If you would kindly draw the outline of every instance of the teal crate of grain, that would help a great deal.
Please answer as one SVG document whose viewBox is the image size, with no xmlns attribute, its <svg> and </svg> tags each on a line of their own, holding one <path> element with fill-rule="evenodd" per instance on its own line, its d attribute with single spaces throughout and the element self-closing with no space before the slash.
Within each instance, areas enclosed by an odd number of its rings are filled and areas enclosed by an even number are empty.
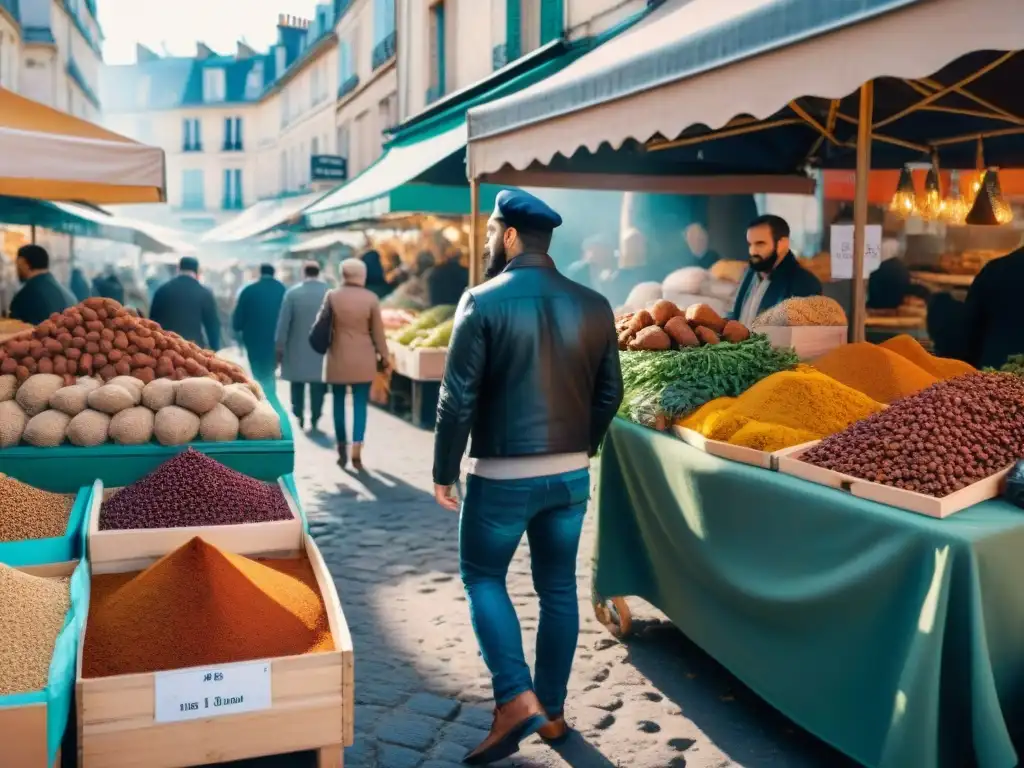
<svg viewBox="0 0 1024 768">
<path fill-rule="evenodd" d="M 15 567 L 60 563 L 78 559 L 82 553 L 82 530 L 90 506 L 94 501 L 94 484 L 80 488 L 74 496 L 66 527 L 62 535 L 53 537 L 0 541 L 0 563 Z M 14 504 L 0 510 L 0 518 L 12 519 L 17 516 L 39 514 L 27 506 Z M 0 532 L 5 527 L 0 524 Z"/>
<path fill-rule="evenodd" d="M 72 492 L 98 478 L 109 488 L 128 486 L 155 469 L 165 461 L 190 447 L 206 454 L 232 469 L 261 480 L 272 482 L 294 470 L 294 442 L 288 415 L 271 388 L 266 388 L 267 399 L 280 417 L 282 440 L 238 440 L 230 442 L 197 442 L 176 446 L 164 446 L 154 441 L 143 445 L 131 446 L 107 444 L 96 447 L 78 447 L 67 444 L 53 448 L 22 446 L 0 450 L 0 471 L 36 487 L 58 492 Z"/>
<path fill-rule="evenodd" d="M 75 684 L 78 645 L 88 612 L 88 567 L 84 561 L 34 566 L 18 569 L 35 576 L 49 578 L 64 578 L 70 576 L 70 607 L 54 646 L 45 687 L 37 691 L 0 696 L 0 765 L 21 768 L 53 768 L 60 765 L 60 747 L 68 724 Z"/>
</svg>

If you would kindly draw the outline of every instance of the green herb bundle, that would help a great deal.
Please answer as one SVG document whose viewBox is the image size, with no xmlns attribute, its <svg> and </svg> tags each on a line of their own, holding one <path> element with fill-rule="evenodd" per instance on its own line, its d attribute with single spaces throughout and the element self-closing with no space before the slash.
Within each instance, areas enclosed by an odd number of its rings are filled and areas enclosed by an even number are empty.
<svg viewBox="0 0 1024 768">
<path fill-rule="evenodd" d="M 780 371 L 793 369 L 800 360 L 792 349 L 774 349 L 765 335 L 754 335 L 748 340 L 737 343 L 725 342 L 675 351 L 657 352 L 624 352 L 620 354 L 625 392 L 620 414 L 639 423 L 652 425 L 659 411 L 671 420 L 685 416 L 711 400 L 722 396 L 737 397 L 765 377 Z"/>
<path fill-rule="evenodd" d="M 989 367 L 984 369 L 985 372 L 1000 372 L 1013 374 L 1024 378 L 1024 355 L 1018 354 L 1009 357 L 1006 362 L 1001 368 L 997 369 Z"/>
</svg>

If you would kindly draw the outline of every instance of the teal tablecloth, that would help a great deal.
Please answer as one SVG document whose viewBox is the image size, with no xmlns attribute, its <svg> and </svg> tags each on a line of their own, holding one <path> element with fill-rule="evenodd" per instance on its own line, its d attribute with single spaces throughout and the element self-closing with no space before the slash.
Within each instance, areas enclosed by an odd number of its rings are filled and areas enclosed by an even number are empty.
<svg viewBox="0 0 1024 768">
<path fill-rule="evenodd" d="M 1024 713 L 1024 512 L 1002 501 L 988 501 L 943 521 L 916 515 L 773 472 L 712 457 L 668 436 L 616 419 L 602 453 L 598 501 L 599 529 L 594 587 L 604 596 L 641 596 L 662 610 L 681 630 L 762 697 L 801 726 L 870 768 L 1013 768 L 1018 762 L 1012 735 L 1020 745 Z"/>
</svg>

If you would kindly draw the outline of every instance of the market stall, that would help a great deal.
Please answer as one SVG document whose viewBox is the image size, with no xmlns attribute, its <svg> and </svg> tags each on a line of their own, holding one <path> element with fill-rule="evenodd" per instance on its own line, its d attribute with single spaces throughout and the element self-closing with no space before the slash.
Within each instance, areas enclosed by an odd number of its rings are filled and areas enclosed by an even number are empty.
<svg viewBox="0 0 1024 768">
<path fill-rule="evenodd" d="M 1012 554 L 1024 533 L 1018 508 L 1000 497 L 1011 467 L 1024 452 L 1024 381 L 1015 362 L 1001 372 L 980 372 L 958 360 L 936 357 L 906 334 L 879 345 L 860 342 L 794 352 L 798 339 L 772 341 L 779 331 L 827 332 L 846 325 L 841 309 L 827 298 L 789 299 L 755 319 L 750 329 L 720 317 L 707 303 L 681 308 L 665 300 L 617 318 L 625 396 L 601 455 L 598 488 L 599 532 L 595 564 L 595 612 L 614 634 L 627 637 L 632 623 L 627 596 L 640 596 L 657 606 L 692 639 L 788 717 L 864 765 L 880 768 L 907 766 L 1014 766 L 1023 664 L 1017 635 Z"/>
<path fill-rule="evenodd" d="M 52 491 L 71 492 L 98 479 L 113 487 L 132 482 L 191 445 L 243 472 L 270 482 L 291 472 L 295 461 L 289 421 L 273 392 L 264 392 L 240 367 L 170 333 L 108 299 L 90 299 L 0 343 L 0 471 L 32 485 Z"/>
<path fill-rule="evenodd" d="M 447 348 L 454 322 L 455 306 L 440 305 L 419 313 L 390 309 L 382 310 L 388 337 L 388 345 L 392 370 L 389 405 L 394 406 L 396 398 L 405 393 L 396 388 L 396 376 L 407 386 L 411 419 L 414 425 L 423 428 L 432 428 L 436 417 L 437 400 L 447 357 Z"/>
</svg>

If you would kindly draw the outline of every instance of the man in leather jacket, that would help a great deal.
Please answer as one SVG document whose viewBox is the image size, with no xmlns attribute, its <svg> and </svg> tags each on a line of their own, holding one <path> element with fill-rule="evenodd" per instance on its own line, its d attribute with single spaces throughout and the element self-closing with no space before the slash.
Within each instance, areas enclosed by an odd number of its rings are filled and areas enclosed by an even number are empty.
<svg viewBox="0 0 1024 768">
<path fill-rule="evenodd" d="M 553 232 L 562 219 L 542 201 L 523 191 L 501 191 L 487 228 L 487 283 L 466 292 L 459 303 L 438 405 L 433 475 L 437 502 L 455 512 L 459 503 L 451 494 L 471 435 L 469 474 L 460 516 L 460 568 L 479 645 L 492 677 L 496 709 L 490 734 L 463 762 L 485 765 L 516 752 L 520 741 L 535 732 L 555 744 L 569 735 L 562 712 L 579 626 L 575 568 L 579 540 L 590 491 L 589 466 L 622 399 L 622 381 L 612 309 L 603 296 L 560 275 L 547 253 Z M 524 533 L 529 539 L 534 583 L 541 602 L 534 681 L 525 660 L 519 623 L 504 582 L 509 565 Z"/>
</svg>

